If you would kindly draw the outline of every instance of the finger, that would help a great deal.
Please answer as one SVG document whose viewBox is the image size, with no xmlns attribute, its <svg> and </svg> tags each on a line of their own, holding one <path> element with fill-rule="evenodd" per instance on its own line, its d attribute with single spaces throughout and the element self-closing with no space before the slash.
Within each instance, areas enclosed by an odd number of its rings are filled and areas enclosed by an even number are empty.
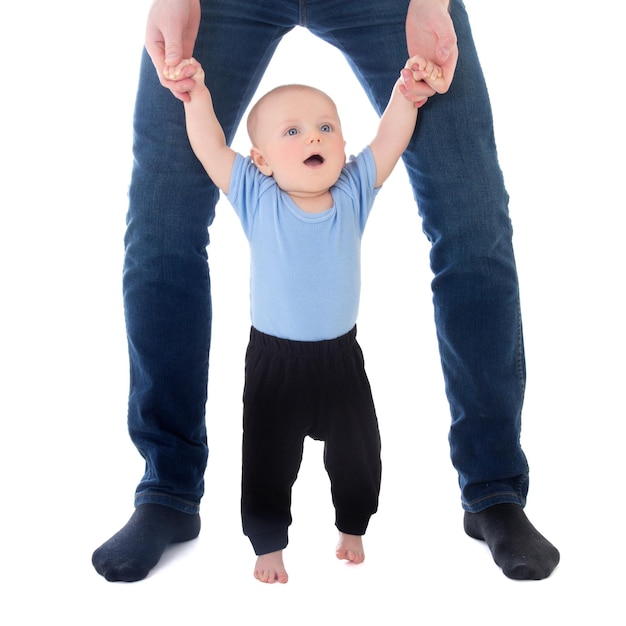
<svg viewBox="0 0 626 626">
<path fill-rule="evenodd" d="M 437 93 L 444 93 L 448 91 L 455 72 L 458 55 L 455 36 L 447 39 L 443 38 L 439 40 L 437 51 L 438 56 L 447 57 L 439 64 L 418 55 L 415 55 L 408 60 L 404 68 L 413 72 L 413 77 L 415 81 L 423 80 Z"/>
<path fill-rule="evenodd" d="M 428 97 L 422 94 L 412 93 L 407 90 L 404 86 L 400 85 L 399 89 L 408 102 L 412 103 L 414 107 L 418 108 L 424 105 L 428 101 Z"/>
<path fill-rule="evenodd" d="M 162 71 L 165 64 L 164 44 L 161 31 L 148 25 L 146 33 L 145 44 L 146 49 L 156 69 L 160 79 L 162 79 Z"/>
<path fill-rule="evenodd" d="M 183 29 L 179 20 L 172 20 L 161 26 L 156 26 L 151 23 L 147 25 L 146 35 L 145 40 L 146 48 L 160 76 L 164 65 L 175 67 L 183 60 L 183 48 L 182 35 Z"/>
<path fill-rule="evenodd" d="M 426 75 L 424 71 L 419 69 L 418 64 L 410 65 L 407 64 L 407 66 L 401 70 L 401 77 L 408 89 L 412 89 L 412 83 L 417 83 L 421 81 Z"/>
<path fill-rule="evenodd" d="M 456 45 L 456 41 L 454 41 L 454 45 L 451 46 L 451 49 L 445 61 L 439 62 L 443 73 L 443 81 L 438 81 L 436 88 L 437 93 L 446 93 L 449 89 L 454 77 L 455 72 L 458 59 L 458 49 Z M 438 47 L 438 56 L 442 48 Z"/>
<path fill-rule="evenodd" d="M 175 66 L 170 66 L 166 64 L 163 71 L 165 77 L 171 80 L 179 80 L 182 78 L 192 77 L 195 72 L 195 68 L 191 67 L 192 63 L 191 59 L 185 59 Z"/>
<path fill-rule="evenodd" d="M 457 46 L 457 42 L 456 38 L 452 33 L 447 35 L 442 35 L 437 42 L 437 50 L 436 48 L 437 59 L 436 59 L 439 64 L 444 64 L 446 63 Z"/>
<path fill-rule="evenodd" d="M 436 64 L 431 61 L 419 56 L 415 56 L 408 60 L 405 69 L 412 71 L 414 81 L 419 81 L 427 79 L 435 80 L 443 76 L 443 70 Z"/>
<path fill-rule="evenodd" d="M 424 96 L 410 93 L 404 84 L 400 84 L 399 87 L 400 91 L 403 95 L 408 100 L 413 103 L 416 108 L 423 106 L 429 98 Z"/>
<path fill-rule="evenodd" d="M 423 70 L 426 66 L 426 59 L 420 56 L 416 55 L 408 59 L 405 65 L 405 69 L 407 69 L 413 72 L 418 72 Z"/>
<path fill-rule="evenodd" d="M 165 88 L 169 89 L 172 94 L 178 99 L 184 102 L 187 102 L 191 100 L 189 93 L 193 88 L 196 83 L 192 80 L 183 80 L 173 81 L 165 79 L 161 82 Z"/>
<path fill-rule="evenodd" d="M 170 66 L 177 66 L 183 59 L 182 26 L 174 21 L 166 23 L 168 24 L 162 28 L 163 42 L 163 46 L 165 63 Z"/>
<path fill-rule="evenodd" d="M 435 94 L 432 88 L 426 81 L 427 76 L 424 71 L 420 71 L 416 72 L 408 69 L 402 69 L 401 76 L 402 82 L 409 93 L 417 95 L 421 97 L 429 97 Z"/>
</svg>

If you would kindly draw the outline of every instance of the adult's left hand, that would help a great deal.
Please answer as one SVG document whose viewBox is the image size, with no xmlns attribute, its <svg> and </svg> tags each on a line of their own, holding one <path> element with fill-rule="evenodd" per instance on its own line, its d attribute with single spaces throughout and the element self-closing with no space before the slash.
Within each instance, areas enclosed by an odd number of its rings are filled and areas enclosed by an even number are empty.
<svg viewBox="0 0 626 626">
<path fill-rule="evenodd" d="M 453 23 L 449 13 L 449 0 L 411 0 L 407 13 L 406 24 L 406 33 L 408 50 L 411 57 L 417 55 L 427 59 L 440 66 L 443 72 L 443 80 L 432 81 L 426 78 L 420 83 L 406 86 L 409 93 L 408 97 L 421 105 L 421 101 L 438 93 L 444 93 L 448 91 L 453 79 L 458 58 L 457 38 Z"/>
</svg>

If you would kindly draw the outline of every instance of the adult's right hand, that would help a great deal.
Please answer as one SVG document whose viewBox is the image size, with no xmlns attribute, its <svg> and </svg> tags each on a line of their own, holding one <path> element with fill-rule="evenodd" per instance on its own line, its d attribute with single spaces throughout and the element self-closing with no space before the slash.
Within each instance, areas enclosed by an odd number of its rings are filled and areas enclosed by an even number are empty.
<svg viewBox="0 0 626 626">
<path fill-rule="evenodd" d="M 171 80 L 164 77 L 164 67 L 176 67 L 182 60 L 192 57 L 200 21 L 200 0 L 153 0 L 147 19 L 145 42 L 146 49 L 152 60 L 162 85 L 170 89 L 175 96 L 184 101 L 188 100 L 188 95 L 183 91 L 179 91 L 182 86 L 178 83 L 186 79 L 183 73 L 177 80 Z"/>
</svg>

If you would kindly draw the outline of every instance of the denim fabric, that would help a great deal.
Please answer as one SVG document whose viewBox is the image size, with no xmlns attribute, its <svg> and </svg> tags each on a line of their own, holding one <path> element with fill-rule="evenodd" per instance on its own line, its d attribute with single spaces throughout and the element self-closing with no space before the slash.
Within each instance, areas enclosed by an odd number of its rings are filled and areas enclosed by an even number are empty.
<svg viewBox="0 0 626 626">
<path fill-rule="evenodd" d="M 459 40 L 459 62 L 452 88 L 446 95 L 433 97 L 421 110 L 417 130 L 404 158 L 423 222 L 423 230 L 432 245 L 433 298 L 440 353 L 452 417 L 450 440 L 452 461 L 459 475 L 463 508 L 475 512 L 500 502 L 525 503 L 529 470 L 519 442 L 525 371 L 517 277 L 512 246 L 507 194 L 497 159 L 489 100 L 463 3 L 452 0 L 451 10 Z M 210 280 L 206 250 L 217 194 L 192 152 L 185 133 L 183 106 L 160 85 L 149 57 L 143 54 L 134 124 L 134 163 L 130 189 L 124 277 L 124 297 L 130 359 L 129 432 L 146 463 L 146 472 L 136 491 L 136 503 L 161 503 L 185 512 L 197 512 L 202 495 L 207 455 L 205 411 L 211 324 Z M 194 55 L 208 69 L 207 80 L 218 116 L 230 141 L 282 36 L 298 24 L 342 50 L 378 112 L 384 108 L 399 71 L 406 61 L 405 19 L 408 0 L 203 0 L 201 26 Z"/>
</svg>

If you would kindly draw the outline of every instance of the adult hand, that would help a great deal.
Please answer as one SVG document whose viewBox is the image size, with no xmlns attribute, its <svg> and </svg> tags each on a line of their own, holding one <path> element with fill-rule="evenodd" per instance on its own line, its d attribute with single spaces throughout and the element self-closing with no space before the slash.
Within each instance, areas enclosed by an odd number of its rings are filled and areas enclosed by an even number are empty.
<svg viewBox="0 0 626 626">
<path fill-rule="evenodd" d="M 409 56 L 421 56 L 440 66 L 443 72 L 443 80 L 432 81 L 427 78 L 417 85 L 406 85 L 413 101 L 417 102 L 438 93 L 445 93 L 449 88 L 453 78 L 458 57 L 457 39 L 453 24 L 449 14 L 449 0 L 411 0 L 407 14 L 406 25 L 406 33 Z"/>
<path fill-rule="evenodd" d="M 184 82 L 187 78 L 184 73 L 175 80 L 171 80 L 165 77 L 164 68 L 178 66 L 182 60 L 192 56 L 200 21 L 200 5 L 199 0 L 153 0 L 147 19 L 145 42 L 146 49 L 152 60 L 162 85 L 170 89 L 175 96 L 183 101 L 187 101 L 189 97 L 186 93 Z"/>
</svg>

